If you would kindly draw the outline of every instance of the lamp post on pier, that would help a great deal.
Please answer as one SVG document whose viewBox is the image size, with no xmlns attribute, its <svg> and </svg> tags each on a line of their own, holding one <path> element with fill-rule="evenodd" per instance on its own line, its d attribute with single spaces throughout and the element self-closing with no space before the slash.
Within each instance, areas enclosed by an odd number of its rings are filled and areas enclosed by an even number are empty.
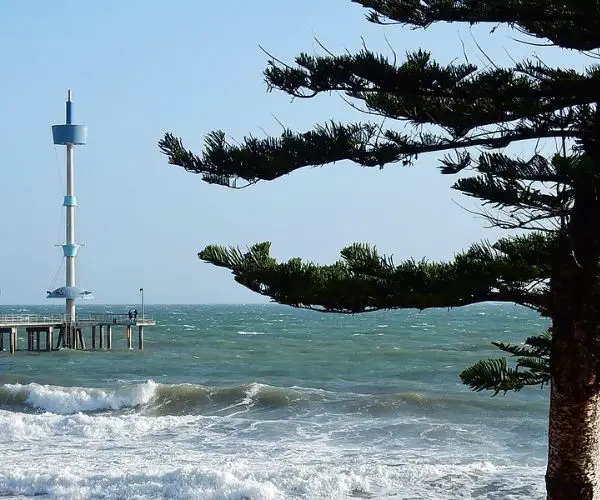
<svg viewBox="0 0 600 500">
<path fill-rule="evenodd" d="M 142 320 L 144 320 L 144 289 L 142 288 L 139 289 L 141 296 L 141 306 L 142 316 Z"/>
</svg>

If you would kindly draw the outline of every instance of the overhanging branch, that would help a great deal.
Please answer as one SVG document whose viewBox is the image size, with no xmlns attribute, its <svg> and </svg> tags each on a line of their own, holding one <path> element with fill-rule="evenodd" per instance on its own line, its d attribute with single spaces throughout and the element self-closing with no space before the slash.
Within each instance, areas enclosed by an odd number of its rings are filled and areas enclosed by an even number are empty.
<svg viewBox="0 0 600 500">
<path fill-rule="evenodd" d="M 184 147 L 182 140 L 169 133 L 159 142 L 159 148 L 168 158 L 170 164 L 180 166 L 191 172 L 202 174 L 204 181 L 225 186 L 234 187 L 238 177 L 251 183 L 261 180 L 272 180 L 307 166 L 320 166 L 346 160 L 368 167 L 382 167 L 387 164 L 398 162 L 408 166 L 420 154 L 446 151 L 473 147 L 504 148 L 513 142 L 550 137 L 577 137 L 577 133 L 569 130 L 541 129 L 525 126 L 512 130 L 456 140 L 428 133 L 423 133 L 410 137 L 391 130 L 382 131 L 380 125 L 369 123 L 360 123 L 345 125 L 332 122 L 308 132 L 297 134 L 287 130 L 280 137 L 260 139 L 249 137 L 244 138 L 240 144 L 230 145 L 222 131 L 211 132 L 206 139 L 204 152 L 199 156 Z"/>
<path fill-rule="evenodd" d="M 542 242 L 549 240 L 545 235 L 533 235 L 529 238 L 513 239 L 511 243 L 503 239 L 495 246 L 484 244 L 473 245 L 467 252 L 457 255 L 454 260 L 446 263 L 408 260 L 396 265 L 391 258 L 380 256 L 374 248 L 357 244 L 343 249 L 341 260 L 331 265 L 320 265 L 295 259 L 279 264 L 269 254 L 270 244 L 266 242 L 252 246 L 245 252 L 233 247 L 209 246 L 199 253 L 199 258 L 207 262 L 230 270 L 236 281 L 257 293 L 269 297 L 278 303 L 328 312 L 347 313 L 351 314 L 386 309 L 414 308 L 418 309 L 458 307 L 480 302 L 497 301 L 516 303 L 541 311 L 546 309 L 545 296 L 535 287 L 530 286 L 532 282 L 542 282 L 548 278 L 548 269 L 544 263 Z"/>
<path fill-rule="evenodd" d="M 367 18 L 374 23 L 385 23 L 389 21 L 421 27 L 426 27 L 437 22 L 493 23 L 498 24 L 503 23 L 518 28 L 523 32 L 531 36 L 547 39 L 560 47 L 582 50 L 592 50 L 600 47 L 600 32 L 598 28 L 600 21 L 600 3 L 577 0 L 491 0 L 483 1 L 461 0 L 429 0 L 425 1 L 413 0 L 354 0 L 352 1 L 372 10 Z"/>
</svg>

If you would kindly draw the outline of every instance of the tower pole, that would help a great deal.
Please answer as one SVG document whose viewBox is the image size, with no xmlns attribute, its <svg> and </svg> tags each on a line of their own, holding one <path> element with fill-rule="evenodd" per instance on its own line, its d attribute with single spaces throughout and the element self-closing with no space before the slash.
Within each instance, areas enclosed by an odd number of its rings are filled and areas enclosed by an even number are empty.
<svg viewBox="0 0 600 500">
<path fill-rule="evenodd" d="M 67 174 L 66 178 L 67 182 L 65 200 L 75 200 L 74 173 L 74 149 L 72 143 L 66 143 Z M 76 205 L 72 203 L 66 204 L 66 243 L 65 248 L 71 249 L 76 248 L 75 237 L 75 211 Z M 65 252 L 66 260 L 66 287 L 76 287 L 75 261 L 76 259 L 76 251 Z M 76 317 L 76 313 L 75 298 L 66 298 L 66 307 L 65 312 L 67 321 L 74 321 Z M 66 105 L 66 125 L 72 125 L 72 110 L 71 91 L 69 88 Z"/>
<path fill-rule="evenodd" d="M 80 245 L 76 243 L 75 234 L 75 219 L 77 203 L 75 192 L 74 161 L 74 145 L 86 145 L 87 129 L 85 125 L 78 125 L 73 123 L 73 106 L 71 90 L 68 89 L 66 105 L 66 124 L 52 126 L 53 140 L 55 145 L 64 145 L 66 149 L 66 190 L 63 205 L 66 209 L 66 234 L 65 243 L 61 244 L 65 260 L 66 281 L 64 286 L 48 292 L 48 298 L 56 298 L 65 299 L 65 322 L 70 323 L 76 321 L 76 301 L 77 297 L 91 298 L 91 291 L 83 291 L 76 287 L 76 257 Z M 65 347 L 77 347 L 77 341 L 70 343 L 68 334 Z"/>
</svg>

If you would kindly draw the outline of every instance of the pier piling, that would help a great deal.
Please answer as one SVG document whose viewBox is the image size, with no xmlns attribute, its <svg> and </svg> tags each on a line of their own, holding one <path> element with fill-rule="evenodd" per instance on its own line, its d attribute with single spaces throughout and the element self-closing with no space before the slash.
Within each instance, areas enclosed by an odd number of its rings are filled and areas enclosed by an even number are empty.
<svg viewBox="0 0 600 500">
<path fill-rule="evenodd" d="M 4 336 L 6 333 L 9 337 L 8 339 L 10 345 L 11 341 L 12 329 L 9 327 L 0 327 L 0 351 L 4 351 Z"/>
<path fill-rule="evenodd" d="M 10 340 L 10 353 L 13 354 L 17 351 L 18 347 L 18 345 L 17 328 L 16 327 L 12 328 L 11 327 Z"/>
<path fill-rule="evenodd" d="M 46 351 L 52 351 L 52 347 L 53 327 L 51 325 L 46 331 Z"/>
</svg>

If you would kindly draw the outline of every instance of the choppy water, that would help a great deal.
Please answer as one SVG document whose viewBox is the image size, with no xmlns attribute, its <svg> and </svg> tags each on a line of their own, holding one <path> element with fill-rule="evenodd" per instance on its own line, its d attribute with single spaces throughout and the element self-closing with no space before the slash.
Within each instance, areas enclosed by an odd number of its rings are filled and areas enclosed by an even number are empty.
<svg viewBox="0 0 600 500">
<path fill-rule="evenodd" d="M 544 497 L 543 478 L 546 458 L 547 390 L 532 389 L 503 397 L 471 392 L 459 383 L 458 372 L 479 359 L 498 355 L 488 344 L 497 339 L 520 342 L 546 326 L 534 313 L 511 305 L 486 304 L 455 310 L 381 312 L 355 316 L 325 315 L 274 305 L 206 306 L 146 306 L 159 324 L 146 330 L 145 351 L 126 351 L 124 331 L 113 331 L 113 352 L 0 353 L 0 497 L 127 499 L 175 498 L 220 500 L 389 498 L 400 499 L 527 499 Z M 127 312 L 128 306 L 86 306 L 80 312 Z M 58 309 L 3 306 L 0 312 L 54 312 Z M 27 345 L 22 331 L 19 345 Z"/>
</svg>

